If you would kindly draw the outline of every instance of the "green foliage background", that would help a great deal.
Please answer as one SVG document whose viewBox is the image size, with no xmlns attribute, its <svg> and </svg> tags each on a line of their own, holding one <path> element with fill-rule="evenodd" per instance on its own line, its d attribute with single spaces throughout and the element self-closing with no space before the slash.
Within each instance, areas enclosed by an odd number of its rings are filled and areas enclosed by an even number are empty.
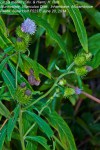
<svg viewBox="0 0 100 150">
<path fill-rule="evenodd" d="M 90 4 L 86 1 L 64 0 L 59 0 L 59 5 L 69 6 L 66 12 L 58 13 L 22 13 L 23 6 L 19 4 L 20 13 L 15 12 L 6 13 L 8 12 L 2 13 L 2 9 L 0 6 L 0 84 L 0 150 L 46 150 L 77 150 L 75 149 L 84 150 L 100 150 L 100 100 L 99 102 L 100 94 L 100 85 L 99 87 L 100 79 L 100 27 L 100 20 L 99 3 L 98 1 L 92 2 Z M 17 40 L 16 30 L 26 18 L 29 18 L 35 22 L 37 26 L 37 30 L 35 34 L 30 37 L 30 42 L 28 41 L 28 47 L 24 52 L 22 46 L 18 51 L 16 44 Z M 29 84 L 28 77 L 30 74 L 30 69 L 33 69 L 34 73 L 34 77 L 37 82 L 41 82 L 39 86 L 33 86 Z M 77 86 L 84 92 L 79 95 L 77 93 L 71 94 L 70 88 L 74 90 Z M 88 6 L 92 4 L 94 8 L 87 9 L 86 7 L 81 9 L 70 7 L 72 6 Z M 81 54 L 86 56 L 85 60 L 81 66 L 81 62 L 80 58 Z M 31 96 L 23 95 L 26 89 L 31 91 Z M 84 74 L 84 70 L 88 66 L 93 69 Z M 22 82 L 26 83 L 26 87 L 23 90 L 20 86 Z M 92 58 L 87 61 L 87 57 L 91 54 Z M 12 2 L 11 1 L 10 6 L 18 5 Z M 78 56 L 78 65 L 75 61 Z M 26 39 L 26 33 L 23 38 Z M 81 70 L 79 73 L 77 68 Z M 23 1 L 25 6 L 27 4 Z M 0 1 L 4 3 L 4 0 Z M 95 97 L 91 97 L 92 94 Z M 98 96 L 98 99 L 94 98 Z M 42 7 L 41 11 L 43 11 Z"/>
</svg>

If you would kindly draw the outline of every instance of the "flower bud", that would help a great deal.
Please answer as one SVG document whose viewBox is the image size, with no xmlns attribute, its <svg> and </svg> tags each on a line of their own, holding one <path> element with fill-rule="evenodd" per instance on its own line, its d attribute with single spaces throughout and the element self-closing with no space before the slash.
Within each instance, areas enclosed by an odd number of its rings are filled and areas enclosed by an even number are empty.
<svg viewBox="0 0 100 150">
<path fill-rule="evenodd" d="M 86 62 L 86 57 L 84 55 L 80 55 L 78 56 L 74 59 L 74 61 L 75 65 L 79 66 L 83 66 Z"/>
<path fill-rule="evenodd" d="M 31 95 L 31 91 L 29 89 L 25 91 L 25 95 L 30 96 Z"/>
<path fill-rule="evenodd" d="M 67 83 L 65 79 L 61 79 L 59 82 L 59 85 L 63 86 L 67 84 L 65 83 Z"/>
<path fill-rule="evenodd" d="M 15 93 L 15 98 L 19 103 L 23 105 L 28 103 L 31 99 L 31 91 L 30 90 L 26 90 L 26 88 L 24 88 L 18 87 Z"/>
<path fill-rule="evenodd" d="M 90 61 L 91 57 L 92 59 L 92 54 L 91 53 L 87 53 L 86 55 L 85 53 L 86 60 L 89 61 Z"/>
<path fill-rule="evenodd" d="M 64 97 L 68 97 L 74 95 L 75 94 L 75 90 L 73 88 L 69 88 L 67 87 L 64 92 Z"/>
<path fill-rule="evenodd" d="M 20 85 L 20 87 L 24 88 L 26 85 L 25 81 L 24 83 L 23 81 Z"/>
<path fill-rule="evenodd" d="M 78 68 L 80 67 L 75 68 L 75 73 L 80 76 L 82 76 L 86 75 L 88 71 L 87 70 L 85 66 L 82 67 Z"/>
<path fill-rule="evenodd" d="M 23 32 L 22 31 L 20 26 L 18 26 L 16 30 L 16 32 L 17 36 L 21 38 L 25 38 L 25 33 Z"/>
<path fill-rule="evenodd" d="M 17 39 L 18 42 L 22 42 L 23 39 L 19 37 Z"/>
<path fill-rule="evenodd" d="M 16 43 L 15 47 L 17 51 L 25 53 L 27 48 L 27 47 L 24 41 L 22 40 L 23 41 L 19 40 L 21 41 L 16 41 Z"/>
</svg>

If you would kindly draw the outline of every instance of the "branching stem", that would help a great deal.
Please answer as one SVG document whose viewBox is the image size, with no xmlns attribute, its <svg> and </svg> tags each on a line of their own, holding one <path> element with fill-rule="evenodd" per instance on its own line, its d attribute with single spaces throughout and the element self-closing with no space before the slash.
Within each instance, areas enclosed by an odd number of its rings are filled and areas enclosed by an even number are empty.
<svg viewBox="0 0 100 150">
<path fill-rule="evenodd" d="M 30 106 L 25 107 L 25 109 L 27 109 L 38 102 L 39 101 L 47 96 L 53 91 L 60 79 L 61 79 L 68 74 L 71 74 L 75 72 L 71 71 L 73 72 L 68 72 L 68 71 L 64 73 L 58 77 L 56 81 L 55 81 L 53 85 L 49 90 L 48 92 L 47 92 L 36 100 L 29 105 Z"/>
</svg>

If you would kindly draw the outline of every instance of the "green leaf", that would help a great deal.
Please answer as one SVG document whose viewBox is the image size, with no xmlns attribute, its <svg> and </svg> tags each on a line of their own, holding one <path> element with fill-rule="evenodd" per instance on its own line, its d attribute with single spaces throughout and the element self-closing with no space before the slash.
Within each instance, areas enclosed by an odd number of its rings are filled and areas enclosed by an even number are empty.
<svg viewBox="0 0 100 150">
<path fill-rule="evenodd" d="M 2 71 L 6 64 L 9 59 L 9 57 L 7 57 L 4 59 L 3 60 L 0 64 L 0 73 Z"/>
<path fill-rule="evenodd" d="M 92 133 L 87 124 L 85 123 L 87 122 L 85 122 L 80 118 L 78 116 L 77 121 L 77 122 L 88 134 L 89 135 L 92 137 L 93 137 Z"/>
<path fill-rule="evenodd" d="M 0 44 L 1 42 L 0 46 L 2 49 L 6 49 L 7 47 L 12 46 L 14 47 L 13 43 L 0 31 Z"/>
<path fill-rule="evenodd" d="M 35 142 L 27 141 L 26 150 L 33 150 L 33 146 L 34 148 L 34 150 L 37 150 L 37 146 Z"/>
<path fill-rule="evenodd" d="M 76 150 L 76 147 L 74 139 L 70 129 L 66 123 L 56 112 L 53 112 L 51 113 L 46 117 L 49 123 L 54 129 L 58 131 L 59 136 L 63 146 L 65 149 L 66 150 Z"/>
<path fill-rule="evenodd" d="M 73 0 L 63 0 L 63 4 L 69 7 L 67 8 L 70 15 L 74 23 L 78 36 L 81 44 L 83 48 L 87 53 L 88 51 L 88 43 L 86 31 L 84 26 L 81 14 L 78 8 L 72 7 L 76 5 L 74 4 Z"/>
<path fill-rule="evenodd" d="M 91 65 L 94 69 L 100 66 L 100 50 L 99 53 L 98 51 L 92 60 Z"/>
<path fill-rule="evenodd" d="M 0 102 L 0 114 L 6 117 L 7 118 L 11 117 L 10 116 L 10 112 L 9 111 L 1 101 Z"/>
<path fill-rule="evenodd" d="M 33 90 L 29 83 L 28 82 L 22 75 L 18 70 L 17 75 L 18 83 L 25 82 L 28 88 L 32 90 Z M 8 63 L 10 68 L 13 75 L 14 77 L 16 73 L 16 68 L 15 67 L 10 60 Z"/>
<path fill-rule="evenodd" d="M 0 17 L 0 29 L 2 33 L 6 36 L 7 36 L 7 30 L 4 22 L 1 16 Z"/>
<path fill-rule="evenodd" d="M 98 52 L 100 51 L 100 33 L 99 33 L 97 34 L 96 34 L 90 37 L 88 42 L 89 44 L 89 52 L 90 52 L 94 55 Z"/>
<path fill-rule="evenodd" d="M 49 24 L 44 20 L 35 14 L 30 16 L 32 17 L 31 18 L 40 26 L 46 29 L 46 31 L 51 38 L 56 42 L 57 42 L 57 43 L 61 49 L 61 51 L 65 54 L 66 60 L 69 64 L 70 64 L 72 60 L 71 61 L 70 56 L 72 56 L 72 54 L 68 51 L 66 50 L 66 46 L 62 39 L 60 35 L 55 32 L 51 27 L 50 24 Z"/>
<path fill-rule="evenodd" d="M 46 150 L 50 150 L 49 146 L 47 145 L 47 141 L 44 137 L 38 136 L 33 136 L 35 137 L 29 136 L 28 136 L 24 139 L 37 142 L 43 146 Z"/>
<path fill-rule="evenodd" d="M 4 49 L 8 46 L 7 45 L 3 38 L 0 36 L 0 41 L 1 45 L 0 43 L 0 48 Z"/>
<path fill-rule="evenodd" d="M 19 113 L 19 104 L 14 110 L 14 116 L 13 117 L 9 119 L 7 126 L 7 137 L 8 141 L 12 141 L 11 140 L 12 133 L 16 123 Z"/>
<path fill-rule="evenodd" d="M 15 81 L 13 77 L 9 71 L 5 68 L 2 72 L 2 77 L 4 80 L 8 88 L 10 93 L 12 96 L 13 97 L 15 90 Z"/>
<path fill-rule="evenodd" d="M 68 51 L 66 50 L 66 46 L 61 37 L 58 33 L 54 32 L 54 31 L 51 27 L 49 23 L 40 17 L 36 15 L 38 14 L 35 14 L 35 13 L 31 15 L 31 13 L 24 13 L 21 11 L 23 9 L 23 5 L 22 7 L 19 7 L 20 12 L 21 10 L 20 14 L 24 19 L 26 18 L 30 18 L 35 21 L 38 26 L 39 24 L 39 26 L 44 28 L 45 30 L 46 28 L 46 31 L 51 38 L 56 42 L 57 42 L 57 43 L 61 49 L 61 50 L 65 55 L 66 61 L 70 64 L 72 60 L 71 61 L 70 56 L 72 56 L 72 54 Z M 23 1 L 22 1 L 23 3 L 25 2 Z M 10 5 L 12 5 L 11 2 Z"/>
<path fill-rule="evenodd" d="M 0 150 L 2 150 L 4 141 L 6 136 L 6 131 L 7 127 L 6 124 L 0 132 Z"/>
<path fill-rule="evenodd" d="M 94 68 L 97 68 L 100 64 L 100 33 L 99 33 L 97 34 L 96 34 L 90 37 L 88 42 L 89 44 L 89 52 L 91 52 L 93 56 L 93 57 L 90 63 L 88 64 Z"/>
<path fill-rule="evenodd" d="M 34 120 L 43 131 L 47 136 L 49 138 L 53 136 L 53 132 L 49 125 L 40 117 L 34 113 L 33 113 L 29 111 L 25 111 L 32 117 L 33 117 Z"/>
<path fill-rule="evenodd" d="M 77 2 L 80 6 L 84 6 L 83 10 L 86 14 L 91 24 L 96 27 L 96 28 L 100 30 L 100 12 L 97 10 L 92 6 L 92 9 L 91 6 L 92 5 L 87 4 L 89 3 L 83 2 L 77 1 Z M 90 7 L 90 8 L 86 8 L 89 7 Z"/>
<path fill-rule="evenodd" d="M 27 72 L 29 72 L 30 69 L 32 68 L 34 70 L 34 75 L 37 80 L 39 79 L 39 73 L 43 74 L 43 75 L 47 76 L 48 78 L 51 78 L 50 73 L 42 66 L 38 63 L 30 58 L 32 59 L 25 55 L 22 55 L 23 59 L 26 60 L 24 61 L 24 64 L 26 68 L 25 69 L 27 69 Z M 27 66 L 27 67 L 26 66 Z M 29 74 L 29 73 L 28 74 Z"/>
<path fill-rule="evenodd" d="M 59 14 L 54 14 L 50 13 L 52 14 L 48 14 L 46 19 L 55 32 L 57 32 L 59 27 L 60 21 L 61 20 L 57 18 L 59 17 L 60 19 Z M 46 39 L 45 44 L 46 42 L 46 47 L 50 46 L 48 45 L 55 46 L 55 41 L 50 37 L 48 33 L 46 33 Z"/>
</svg>

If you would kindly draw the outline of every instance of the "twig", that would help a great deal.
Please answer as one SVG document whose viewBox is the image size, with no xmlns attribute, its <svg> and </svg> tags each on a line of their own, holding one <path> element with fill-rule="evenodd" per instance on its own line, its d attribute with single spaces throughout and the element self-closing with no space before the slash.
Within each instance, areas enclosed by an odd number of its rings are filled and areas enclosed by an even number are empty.
<svg viewBox="0 0 100 150">
<path fill-rule="evenodd" d="M 97 98 L 89 94 L 84 91 L 81 92 L 81 93 L 90 99 L 100 104 L 100 99 Z M 68 86 L 75 89 L 76 87 L 72 85 L 68 84 L 66 85 Z"/>
<path fill-rule="evenodd" d="M 8 120 L 9 119 L 6 119 L 0 128 L 0 132 L 4 126 Z"/>
<path fill-rule="evenodd" d="M 87 97 L 96 102 L 100 104 L 100 99 L 97 98 L 83 91 L 82 90 L 82 94 L 83 94 Z"/>
<path fill-rule="evenodd" d="M 79 100 L 76 105 L 74 113 L 75 116 L 77 114 L 80 107 L 83 101 L 83 99 L 79 99 Z"/>
<path fill-rule="evenodd" d="M 100 2 L 98 2 L 95 6 L 95 8 L 99 6 L 100 4 Z"/>
<path fill-rule="evenodd" d="M 87 138 L 83 141 L 82 141 L 78 147 L 79 148 L 83 146 L 85 144 L 91 139 L 89 138 Z"/>
</svg>

